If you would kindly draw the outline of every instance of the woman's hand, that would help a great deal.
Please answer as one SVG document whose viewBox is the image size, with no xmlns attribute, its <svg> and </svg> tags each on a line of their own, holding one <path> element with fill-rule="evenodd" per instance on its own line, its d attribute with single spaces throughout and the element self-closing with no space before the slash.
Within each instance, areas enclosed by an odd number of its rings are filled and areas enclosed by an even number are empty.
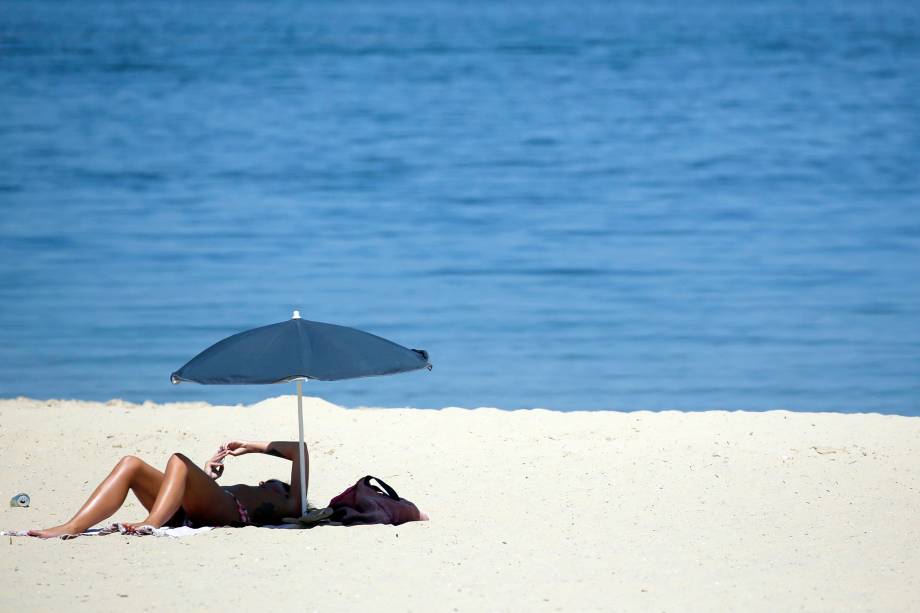
<svg viewBox="0 0 920 613">
<path fill-rule="evenodd" d="M 226 455 L 238 456 L 250 453 L 256 453 L 264 450 L 256 448 L 258 447 L 251 442 L 236 440 L 231 440 L 221 446 L 220 450 L 226 452 Z"/>
<path fill-rule="evenodd" d="M 209 477 L 216 480 L 220 478 L 224 470 L 223 459 L 228 455 L 229 451 L 223 448 L 216 453 L 204 464 L 204 470 Z"/>
</svg>

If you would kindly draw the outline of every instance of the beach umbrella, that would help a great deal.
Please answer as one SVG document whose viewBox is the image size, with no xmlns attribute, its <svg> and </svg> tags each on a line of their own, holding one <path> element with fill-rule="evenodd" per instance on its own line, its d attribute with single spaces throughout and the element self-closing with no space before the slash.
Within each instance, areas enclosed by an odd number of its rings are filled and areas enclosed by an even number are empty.
<svg viewBox="0 0 920 613">
<path fill-rule="evenodd" d="M 192 382 L 203 384 L 267 384 L 296 382 L 299 426 L 299 458 L 302 514 L 307 512 L 302 399 L 302 382 L 309 379 L 331 381 L 393 374 L 432 367 L 425 350 L 409 349 L 383 338 L 353 328 L 302 319 L 298 310 L 290 320 L 245 331 L 226 338 L 207 348 L 171 375 L 171 383 Z"/>
</svg>

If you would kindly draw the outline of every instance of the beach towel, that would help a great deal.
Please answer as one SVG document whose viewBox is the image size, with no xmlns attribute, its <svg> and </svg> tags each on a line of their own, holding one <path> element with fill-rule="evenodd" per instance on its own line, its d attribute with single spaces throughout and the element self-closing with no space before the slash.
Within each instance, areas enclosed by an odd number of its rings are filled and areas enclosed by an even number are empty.
<svg viewBox="0 0 920 613">
<path fill-rule="evenodd" d="M 195 528 L 184 526 L 171 528 L 171 527 L 154 528 L 150 526 L 142 526 L 135 530 L 128 530 L 122 523 L 114 523 L 100 528 L 94 528 L 77 535 L 66 535 L 58 538 L 65 540 L 76 538 L 80 536 L 102 536 L 117 533 L 129 536 L 149 536 L 179 538 L 199 534 L 213 530 L 218 526 L 207 526 Z M 300 525 L 296 523 L 288 523 L 286 524 L 261 526 L 261 528 L 278 529 L 301 529 Z M 0 536 L 29 536 L 26 530 L 12 530 L 10 531 L 0 531 Z"/>
<path fill-rule="evenodd" d="M 352 486 L 331 500 L 328 506 L 334 510 L 329 521 L 346 525 L 369 524 L 390 524 L 397 525 L 411 521 L 425 521 L 429 518 L 417 508 L 415 504 L 401 497 L 387 484 L 378 478 L 369 475 L 360 479 Z M 379 486 L 372 484 L 373 479 Z"/>
<path fill-rule="evenodd" d="M 82 536 L 103 536 L 116 533 L 132 536 L 150 536 L 179 538 L 198 534 L 212 530 L 214 527 L 207 527 L 193 528 L 185 526 L 172 528 L 168 527 L 156 528 L 149 526 L 141 526 L 134 530 L 128 530 L 123 523 L 114 523 L 100 528 L 94 528 L 80 534 L 66 535 L 59 537 L 64 540 L 68 540 Z M 0 531 L 0 536 L 29 536 L 27 530 L 13 530 L 11 531 Z"/>
</svg>

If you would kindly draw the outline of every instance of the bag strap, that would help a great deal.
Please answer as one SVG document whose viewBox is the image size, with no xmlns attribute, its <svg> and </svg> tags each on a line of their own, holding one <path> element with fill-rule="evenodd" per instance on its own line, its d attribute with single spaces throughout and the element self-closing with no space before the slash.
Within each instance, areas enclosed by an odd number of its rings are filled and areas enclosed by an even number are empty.
<svg viewBox="0 0 920 613">
<path fill-rule="evenodd" d="M 364 484 L 370 486 L 370 482 L 373 478 L 379 484 L 389 497 L 395 500 L 400 500 L 400 498 L 394 489 L 387 484 L 383 480 L 369 475 L 365 476 L 363 480 Z"/>
</svg>

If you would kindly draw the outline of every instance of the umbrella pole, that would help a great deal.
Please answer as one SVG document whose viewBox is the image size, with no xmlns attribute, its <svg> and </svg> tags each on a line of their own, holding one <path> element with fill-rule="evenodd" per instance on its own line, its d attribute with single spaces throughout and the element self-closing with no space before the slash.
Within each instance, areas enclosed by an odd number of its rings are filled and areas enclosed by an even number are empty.
<svg viewBox="0 0 920 613">
<path fill-rule="evenodd" d="M 307 511 L 307 490 L 305 468 L 305 449 L 303 419 L 302 402 L 302 380 L 296 382 L 297 387 L 298 401 L 299 444 L 298 454 L 299 464 L 301 503 L 301 516 L 305 515 Z"/>
</svg>

